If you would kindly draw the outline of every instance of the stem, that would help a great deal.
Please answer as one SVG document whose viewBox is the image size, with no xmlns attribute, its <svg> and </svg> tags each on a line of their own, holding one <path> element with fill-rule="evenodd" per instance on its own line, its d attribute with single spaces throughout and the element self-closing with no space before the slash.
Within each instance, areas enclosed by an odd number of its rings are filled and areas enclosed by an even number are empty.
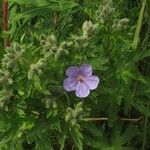
<svg viewBox="0 0 150 150">
<path fill-rule="evenodd" d="M 87 118 L 81 119 L 84 121 L 106 121 L 109 119 L 105 117 L 101 117 L 103 118 Z M 141 117 L 137 118 L 120 118 L 118 119 L 122 121 L 133 122 L 139 122 L 141 119 Z"/>
<path fill-rule="evenodd" d="M 147 128 L 148 120 L 148 116 L 149 115 L 145 114 L 145 120 L 143 132 L 143 139 L 142 146 L 142 150 L 145 150 L 146 137 L 147 133 Z M 147 107 L 147 111 L 149 107 L 149 106 L 148 104 Z"/>
<path fill-rule="evenodd" d="M 67 99 L 68 105 L 70 108 L 70 100 L 68 95 L 65 91 L 64 94 L 65 95 Z"/>
<path fill-rule="evenodd" d="M 8 31 L 8 4 L 7 0 L 3 0 L 3 30 L 4 32 Z M 11 46 L 10 45 L 10 44 L 7 37 L 5 37 L 4 40 L 4 48 Z"/>
<path fill-rule="evenodd" d="M 142 7 L 140 11 L 140 12 L 137 24 L 134 37 L 133 42 L 133 46 L 132 44 L 133 49 L 135 49 L 136 50 L 138 46 L 140 31 L 141 31 L 142 23 L 144 16 L 145 9 L 147 0 L 143 0 Z"/>
</svg>

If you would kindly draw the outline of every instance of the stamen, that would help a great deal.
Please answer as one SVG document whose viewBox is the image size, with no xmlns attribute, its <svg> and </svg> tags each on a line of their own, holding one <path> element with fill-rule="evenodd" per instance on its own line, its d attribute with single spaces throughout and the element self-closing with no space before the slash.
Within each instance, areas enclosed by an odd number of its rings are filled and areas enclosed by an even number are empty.
<svg viewBox="0 0 150 150">
<path fill-rule="evenodd" d="M 81 75 L 80 74 L 77 78 L 78 81 L 82 82 L 84 79 L 85 78 Z"/>
</svg>

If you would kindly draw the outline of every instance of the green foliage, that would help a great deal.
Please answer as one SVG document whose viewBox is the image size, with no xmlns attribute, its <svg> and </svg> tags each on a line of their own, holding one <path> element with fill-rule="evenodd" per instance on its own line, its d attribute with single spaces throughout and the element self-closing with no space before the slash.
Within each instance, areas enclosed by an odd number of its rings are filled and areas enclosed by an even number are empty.
<svg viewBox="0 0 150 150">
<path fill-rule="evenodd" d="M 5 49 L 1 46 L 0 67 L 0 150 L 74 150 L 95 150 L 136 150 L 140 149 L 145 150 L 150 148 L 149 143 L 150 136 L 149 132 L 150 126 L 149 120 L 150 114 L 150 81 L 149 76 L 150 36 L 149 11 L 149 1 L 143 1 L 143 4 L 137 1 L 125 0 L 81 0 L 9 0 L 9 31 L 4 34 L 8 34 L 11 40 L 11 46 Z M 101 82 L 99 86 L 96 90 L 91 92 L 90 96 L 84 99 L 78 99 L 72 92 L 68 93 L 63 89 L 63 81 L 65 78 L 65 72 L 68 67 L 72 65 L 79 65 L 84 63 L 92 65 L 93 73 L 100 77 Z M 1 35 L 0 40 L 0 45 L 3 41 Z"/>
</svg>

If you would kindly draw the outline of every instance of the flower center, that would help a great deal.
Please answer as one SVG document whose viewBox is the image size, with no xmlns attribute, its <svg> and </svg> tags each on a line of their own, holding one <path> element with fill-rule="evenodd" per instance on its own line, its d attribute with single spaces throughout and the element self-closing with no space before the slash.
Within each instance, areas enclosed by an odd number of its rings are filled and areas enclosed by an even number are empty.
<svg viewBox="0 0 150 150">
<path fill-rule="evenodd" d="M 78 81 L 81 82 L 85 79 L 84 78 L 82 75 L 79 75 L 77 78 Z"/>
</svg>

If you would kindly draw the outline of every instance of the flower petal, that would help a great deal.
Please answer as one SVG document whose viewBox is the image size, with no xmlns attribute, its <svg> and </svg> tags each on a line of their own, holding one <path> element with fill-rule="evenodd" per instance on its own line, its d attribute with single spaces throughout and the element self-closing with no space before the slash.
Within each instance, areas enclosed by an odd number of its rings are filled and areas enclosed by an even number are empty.
<svg viewBox="0 0 150 150">
<path fill-rule="evenodd" d="M 78 83 L 76 79 L 75 81 L 75 78 L 71 78 L 69 77 L 65 79 L 63 85 L 64 89 L 69 92 L 70 91 L 74 91 L 76 88 Z"/>
<path fill-rule="evenodd" d="M 88 96 L 90 92 L 90 91 L 87 85 L 82 82 L 79 82 L 76 88 L 76 96 L 79 97 L 83 98 Z"/>
<path fill-rule="evenodd" d="M 67 76 L 72 77 L 76 77 L 79 73 L 79 67 L 75 66 L 71 66 L 67 69 L 66 74 Z"/>
<path fill-rule="evenodd" d="M 91 66 L 87 64 L 84 64 L 80 66 L 80 73 L 85 76 L 91 76 L 92 74 L 92 67 Z"/>
<path fill-rule="evenodd" d="M 87 76 L 84 81 L 84 83 L 88 86 L 90 90 L 92 90 L 96 89 L 99 83 L 99 78 L 97 76 L 93 75 L 91 76 Z"/>
</svg>

